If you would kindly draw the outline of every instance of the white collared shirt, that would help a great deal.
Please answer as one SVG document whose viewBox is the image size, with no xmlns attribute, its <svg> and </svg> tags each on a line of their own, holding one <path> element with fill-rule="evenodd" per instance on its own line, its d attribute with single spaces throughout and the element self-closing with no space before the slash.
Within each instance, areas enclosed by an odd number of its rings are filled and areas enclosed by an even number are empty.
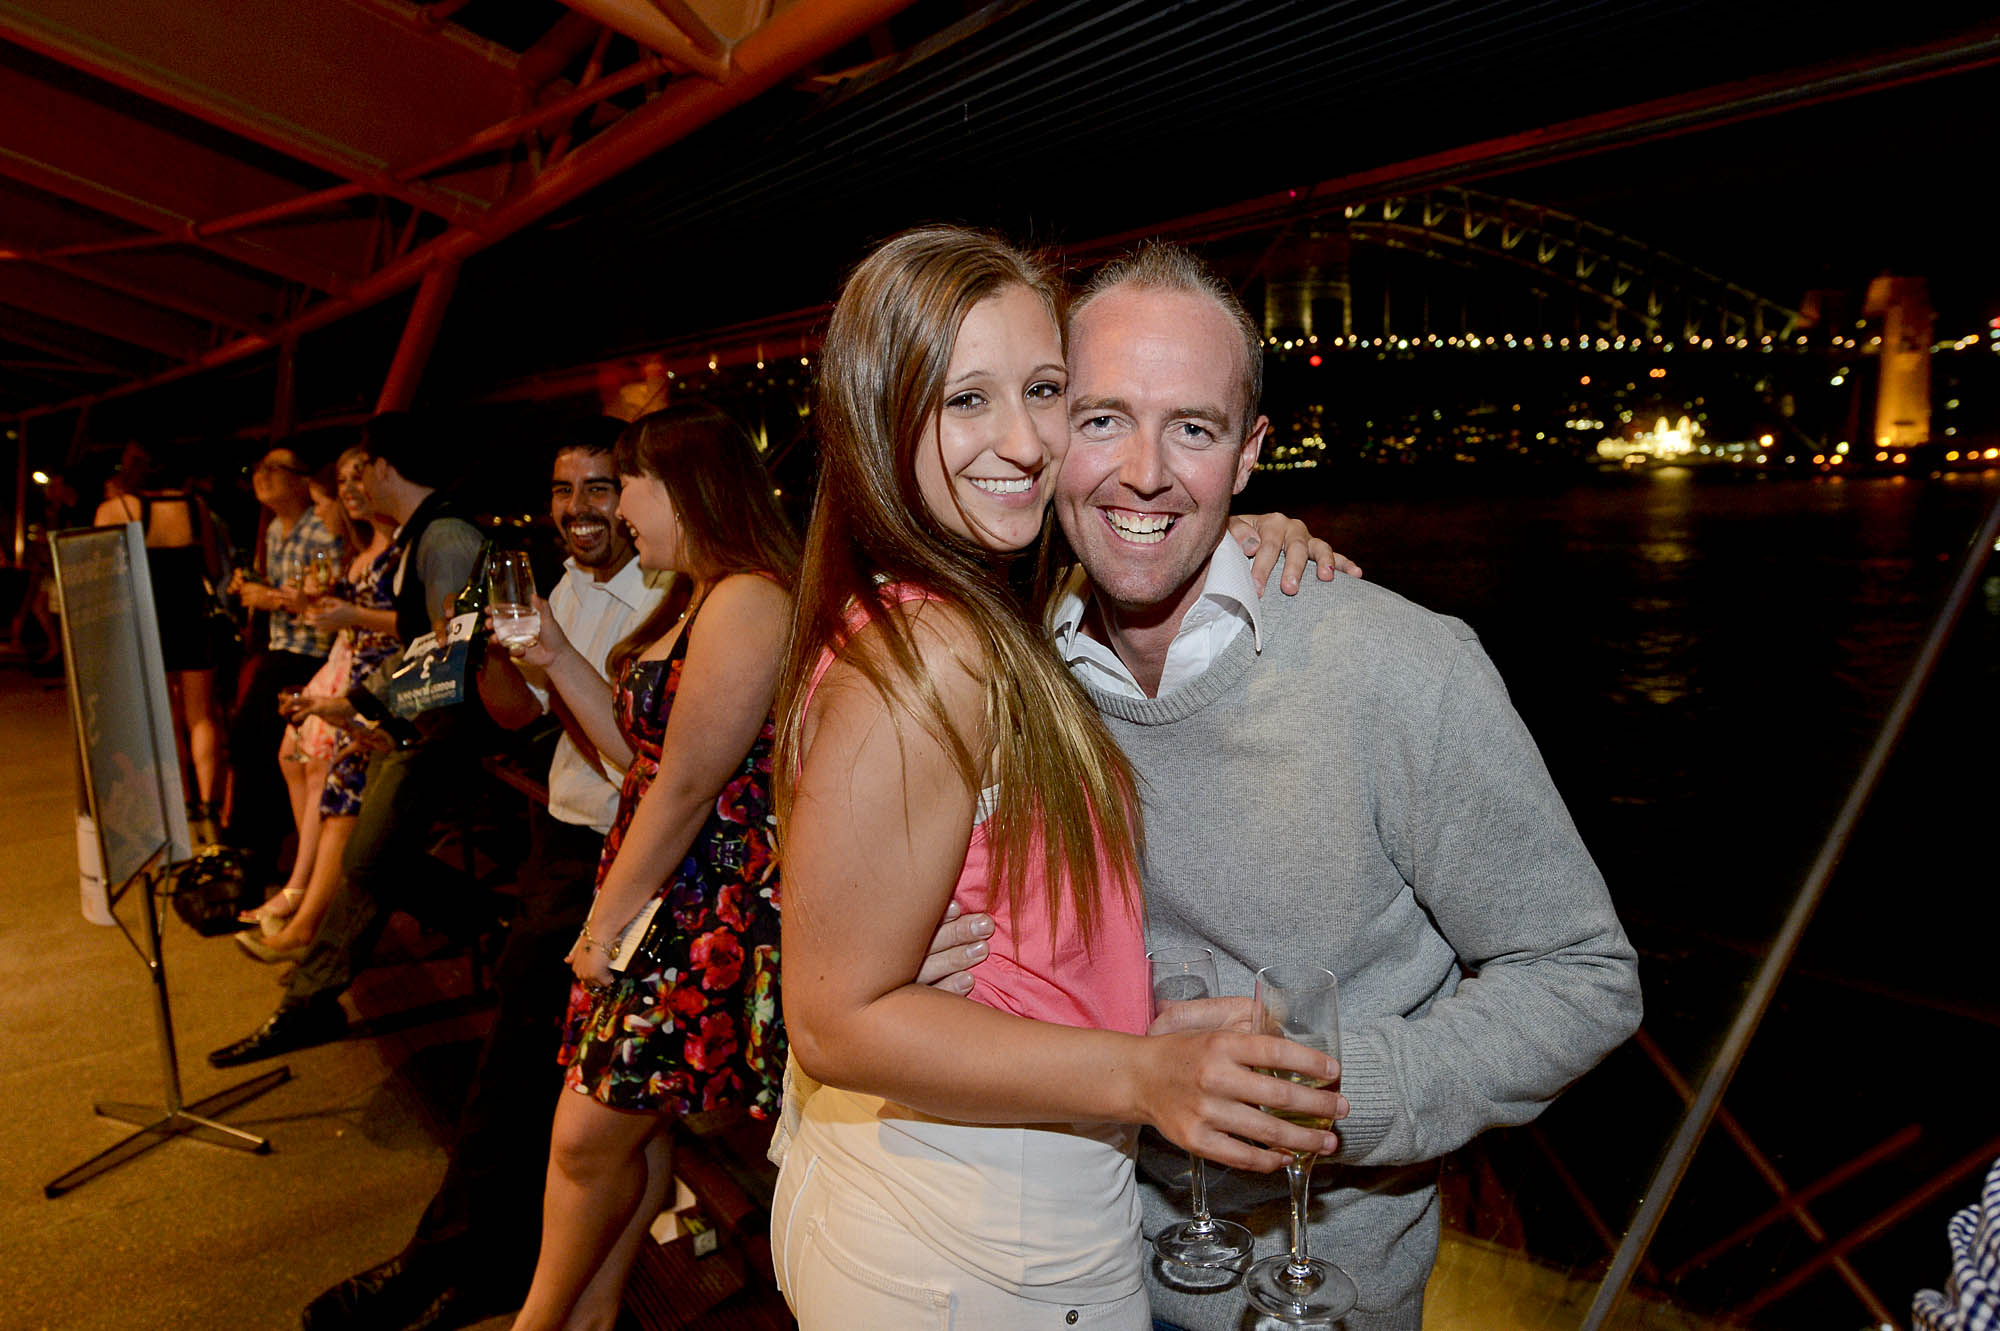
<svg viewBox="0 0 2000 1331">
<path fill-rule="evenodd" d="M 657 581 L 643 571 L 633 557 L 609 580 L 601 582 L 571 559 L 565 559 L 566 573 L 547 599 L 556 622 L 573 646 L 603 675 L 610 651 L 662 600 L 672 575 L 663 575 Z M 594 755 L 587 757 L 567 732 L 557 744 L 549 775 L 549 810 L 559 821 L 607 832 L 615 816 L 624 772 Z M 527 682 L 546 711 L 549 706 L 548 690 L 536 679 Z"/>
<path fill-rule="evenodd" d="M 1168 649 L 1157 693 L 1163 696 L 1201 676 L 1247 626 L 1259 651 L 1262 646 L 1258 595 L 1250 573 L 1251 561 L 1232 537 L 1225 534 L 1211 558 L 1201 596 L 1185 615 Z M 1090 594 L 1090 583 L 1080 566 L 1074 569 L 1054 597 L 1048 620 L 1058 653 L 1079 679 L 1108 693 L 1143 699 L 1148 696 L 1111 647 L 1083 632 L 1082 623 Z"/>
</svg>

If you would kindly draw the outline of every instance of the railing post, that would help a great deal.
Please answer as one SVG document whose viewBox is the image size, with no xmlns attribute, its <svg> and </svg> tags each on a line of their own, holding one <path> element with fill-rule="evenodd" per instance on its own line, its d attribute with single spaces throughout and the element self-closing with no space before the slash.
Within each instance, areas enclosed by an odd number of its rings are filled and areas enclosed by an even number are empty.
<svg viewBox="0 0 2000 1331">
<path fill-rule="evenodd" d="M 1622 1298 L 1700 1144 L 1829 883 L 1953 631 L 1994 550 L 1996 534 L 2000 534 L 2000 501 L 1996 501 L 1975 533 L 1955 581 L 1827 836 L 1725 1037 L 1644 1194 L 1644 1198 L 1578 1330 L 1601 1331 Z"/>
</svg>

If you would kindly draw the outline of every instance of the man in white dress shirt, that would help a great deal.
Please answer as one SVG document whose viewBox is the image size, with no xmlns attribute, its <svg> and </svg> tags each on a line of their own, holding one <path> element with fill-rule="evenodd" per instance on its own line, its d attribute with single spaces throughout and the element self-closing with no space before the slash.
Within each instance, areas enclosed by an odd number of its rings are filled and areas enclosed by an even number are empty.
<svg viewBox="0 0 2000 1331">
<path fill-rule="evenodd" d="M 499 1004 L 462 1112 L 443 1181 L 405 1251 L 322 1292 L 303 1313 L 306 1331 L 444 1331 L 518 1307 L 536 1260 L 552 1116 L 562 1078 L 555 1054 L 571 976 L 562 961 L 589 908 L 604 835 L 615 816 L 623 773 L 606 762 L 559 707 L 564 726 L 549 771 L 547 810 L 534 809 L 532 847 L 518 885 L 522 909 L 495 969 Z M 623 425 L 610 417 L 577 422 L 557 444 L 552 468 L 550 513 L 567 550 L 564 575 L 547 599 L 551 613 L 570 641 L 602 671 L 611 649 L 645 619 L 665 593 L 638 566 L 629 534 L 615 514 L 620 491 L 611 453 Z M 551 696 L 536 672 L 491 649 L 479 679 L 482 702 L 501 725 L 519 728 L 544 716 Z"/>
</svg>

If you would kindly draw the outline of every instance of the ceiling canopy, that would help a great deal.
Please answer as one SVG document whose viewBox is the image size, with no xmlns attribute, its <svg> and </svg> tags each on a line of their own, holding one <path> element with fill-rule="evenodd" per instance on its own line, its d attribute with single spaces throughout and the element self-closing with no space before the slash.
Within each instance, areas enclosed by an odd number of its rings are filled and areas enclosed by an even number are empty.
<svg viewBox="0 0 2000 1331">
<path fill-rule="evenodd" d="M 1726 0 L 1297 0 L 1008 0 L 984 6 L 944 0 L 432 0 L 240 0 L 225 7 L 174 0 L 0 0 L 0 415 L 33 417 L 235 365 L 254 367 L 265 415 L 284 348 L 331 328 L 308 354 L 371 381 L 330 395 L 407 402 L 435 342 L 445 382 L 460 393 L 644 348 L 714 344 L 718 328 L 746 330 L 732 345 L 808 322 L 868 241 L 920 219 L 972 220 L 1087 254 L 1121 236 L 1162 229 L 1197 238 L 1261 227 L 1345 204 L 2000 61 L 2000 30 L 1986 6 L 1955 1 L 1880 11 L 1864 27 L 1794 5 Z M 394 300 L 373 319 L 344 318 Z"/>
</svg>

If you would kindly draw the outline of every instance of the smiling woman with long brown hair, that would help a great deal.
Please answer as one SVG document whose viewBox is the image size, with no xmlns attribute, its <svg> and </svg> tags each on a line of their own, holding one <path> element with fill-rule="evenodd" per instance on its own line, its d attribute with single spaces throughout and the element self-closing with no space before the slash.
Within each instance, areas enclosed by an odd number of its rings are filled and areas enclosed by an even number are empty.
<svg viewBox="0 0 2000 1331">
<path fill-rule="evenodd" d="M 946 1308 L 954 1328 L 1148 1327 L 1128 1124 L 1152 1122 L 1177 1141 L 1244 1168 L 1276 1169 L 1287 1156 L 1224 1136 L 1235 1131 L 1293 1149 L 1324 1150 L 1327 1136 L 1256 1112 L 1255 1104 L 1320 1105 L 1315 1092 L 1257 1074 L 1262 1067 L 1325 1075 L 1325 1056 L 1275 1038 L 1212 1030 L 1147 1037 L 1150 1001 L 1139 885 L 1138 795 L 1130 766 L 1052 648 L 1037 612 L 1048 573 L 1049 497 L 1069 443 L 1060 287 L 1046 265 L 988 234 L 935 226 L 892 238 L 859 265 L 839 299 L 822 356 L 818 409 L 821 473 L 785 678 L 777 771 L 787 893 L 785 1011 L 796 1062 L 785 1118 L 789 1138 L 772 1215 L 777 1279 L 804 1329 L 938 1325 Z M 935 930 L 950 902 L 994 917 L 991 957 L 974 971 L 971 1002 L 916 982 Z"/>
</svg>

